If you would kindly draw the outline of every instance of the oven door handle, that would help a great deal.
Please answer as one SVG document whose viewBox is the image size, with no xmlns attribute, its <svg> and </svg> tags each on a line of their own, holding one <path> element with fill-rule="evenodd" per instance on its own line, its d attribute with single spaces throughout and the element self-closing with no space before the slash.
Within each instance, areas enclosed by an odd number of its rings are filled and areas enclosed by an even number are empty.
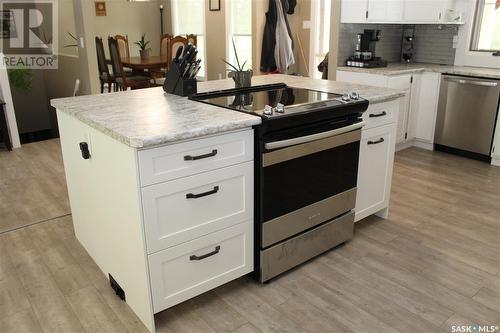
<svg viewBox="0 0 500 333">
<path fill-rule="evenodd" d="M 328 137 L 342 134 L 356 130 L 361 128 L 365 125 L 365 121 L 362 121 L 351 125 L 336 129 L 328 131 L 310 135 L 289 139 L 265 143 L 265 150 L 271 150 L 295 145 L 309 142 L 321 139 Z"/>
</svg>

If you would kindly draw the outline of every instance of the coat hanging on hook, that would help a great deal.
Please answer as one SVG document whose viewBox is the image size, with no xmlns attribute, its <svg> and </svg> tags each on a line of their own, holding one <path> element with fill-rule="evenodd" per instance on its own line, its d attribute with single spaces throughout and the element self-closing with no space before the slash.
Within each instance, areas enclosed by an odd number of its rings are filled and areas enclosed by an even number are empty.
<svg viewBox="0 0 500 333">
<path fill-rule="evenodd" d="M 287 13 L 293 14 L 296 4 L 296 0 L 269 0 L 269 8 L 266 14 L 266 20 L 263 37 L 261 56 L 261 72 L 277 72 L 286 73 L 288 67 L 294 64 L 293 50 L 294 46 L 293 38 L 287 17 Z"/>
</svg>

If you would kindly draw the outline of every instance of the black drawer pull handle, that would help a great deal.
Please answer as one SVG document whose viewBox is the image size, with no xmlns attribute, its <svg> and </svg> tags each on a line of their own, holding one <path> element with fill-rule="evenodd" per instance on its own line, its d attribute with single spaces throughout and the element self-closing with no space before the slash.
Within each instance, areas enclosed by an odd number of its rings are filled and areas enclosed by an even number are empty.
<svg viewBox="0 0 500 333">
<path fill-rule="evenodd" d="M 374 141 L 369 141 L 367 142 L 369 146 L 370 145 L 379 144 L 384 142 L 385 140 L 382 138 L 378 139 L 380 140 Z"/>
<path fill-rule="evenodd" d="M 87 142 L 80 142 L 79 145 L 81 152 L 82 158 L 85 159 L 90 159 L 91 155 L 90 154 L 89 147 Z"/>
<path fill-rule="evenodd" d="M 220 252 L 220 246 L 216 246 L 214 250 L 215 251 L 210 252 L 200 256 L 195 255 L 191 255 L 190 258 L 191 261 L 197 260 L 201 260 L 214 255 Z"/>
<path fill-rule="evenodd" d="M 185 161 L 197 160 L 206 158 L 215 156 L 218 152 L 216 149 L 213 149 L 211 153 L 204 154 L 202 155 L 193 156 L 189 155 L 185 155 L 184 158 Z"/>
<path fill-rule="evenodd" d="M 384 111 L 378 114 L 369 114 L 369 117 L 372 118 L 381 117 L 386 115 L 388 114 Z"/>
<path fill-rule="evenodd" d="M 219 186 L 214 186 L 213 190 L 212 190 L 205 192 L 197 194 L 190 193 L 186 194 L 186 198 L 189 199 L 194 199 L 206 196 L 217 193 L 219 190 Z"/>
</svg>

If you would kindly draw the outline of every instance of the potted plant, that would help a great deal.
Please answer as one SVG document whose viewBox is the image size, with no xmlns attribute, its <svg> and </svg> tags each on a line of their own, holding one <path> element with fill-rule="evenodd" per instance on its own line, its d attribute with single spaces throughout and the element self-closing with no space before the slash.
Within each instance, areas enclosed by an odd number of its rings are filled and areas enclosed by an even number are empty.
<svg viewBox="0 0 500 333">
<path fill-rule="evenodd" d="M 222 61 L 227 64 L 232 69 L 228 69 L 228 77 L 234 79 L 236 88 L 247 87 L 251 87 L 251 80 L 253 73 L 251 69 L 245 70 L 244 71 L 244 67 L 247 62 L 246 60 L 241 66 L 239 59 L 236 49 L 234 39 L 232 41 L 233 48 L 235 55 L 236 60 L 236 64 L 234 65 L 225 60 Z"/>
<path fill-rule="evenodd" d="M 142 60 L 145 60 L 149 58 L 150 50 L 151 50 L 148 46 L 148 44 L 151 42 L 145 40 L 145 34 L 143 34 L 140 40 L 135 42 L 135 43 L 139 48 L 140 56 Z"/>
</svg>

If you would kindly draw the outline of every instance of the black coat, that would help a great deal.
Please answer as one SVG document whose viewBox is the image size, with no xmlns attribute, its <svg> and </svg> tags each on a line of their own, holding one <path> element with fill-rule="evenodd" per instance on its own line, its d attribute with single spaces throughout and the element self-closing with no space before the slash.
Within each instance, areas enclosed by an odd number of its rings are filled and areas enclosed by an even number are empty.
<svg viewBox="0 0 500 333">
<path fill-rule="evenodd" d="M 276 63 L 274 53 L 276 42 L 277 9 L 275 0 L 269 0 L 269 8 L 266 14 L 266 21 L 263 36 L 261 56 L 260 69 L 263 72 L 272 72 L 276 71 Z M 286 14 L 291 13 L 293 14 L 296 3 L 296 0 L 281 0 L 288 32 L 290 37 L 292 40 L 292 49 L 293 47 L 293 38 Z"/>
</svg>

